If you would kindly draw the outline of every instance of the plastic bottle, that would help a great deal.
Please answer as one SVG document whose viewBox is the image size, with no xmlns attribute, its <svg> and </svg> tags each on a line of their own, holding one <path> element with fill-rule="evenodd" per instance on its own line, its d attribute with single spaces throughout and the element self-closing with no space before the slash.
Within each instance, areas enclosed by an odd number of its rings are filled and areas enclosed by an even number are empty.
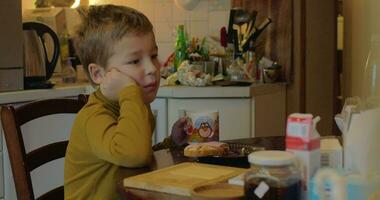
<svg viewBox="0 0 380 200">
<path fill-rule="evenodd" d="M 70 55 L 69 54 L 69 41 L 70 37 L 68 33 L 67 29 L 64 29 L 64 30 L 60 36 L 59 40 L 60 44 L 60 52 L 61 62 L 63 66 Z"/>
<path fill-rule="evenodd" d="M 174 66 L 176 70 L 182 62 L 187 58 L 187 41 L 185 32 L 183 23 L 177 26 L 177 36 L 175 45 L 175 49 Z"/>
<path fill-rule="evenodd" d="M 65 83 L 75 83 L 76 81 L 76 72 L 74 68 L 72 66 L 71 59 L 73 58 L 69 57 L 68 57 L 65 62 L 65 63 L 62 68 L 62 82 Z"/>
</svg>

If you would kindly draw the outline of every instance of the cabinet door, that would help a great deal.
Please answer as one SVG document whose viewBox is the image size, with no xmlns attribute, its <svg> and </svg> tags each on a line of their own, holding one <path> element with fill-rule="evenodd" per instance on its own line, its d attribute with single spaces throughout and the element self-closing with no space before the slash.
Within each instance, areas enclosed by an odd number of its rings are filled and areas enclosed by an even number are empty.
<svg viewBox="0 0 380 200">
<path fill-rule="evenodd" d="M 236 139 L 243 138 L 247 138 L 251 136 L 251 123 L 251 103 L 250 99 L 222 98 L 224 99 L 168 99 L 168 128 L 170 129 L 175 122 L 179 117 L 184 116 L 186 110 L 187 111 L 217 110 L 219 113 L 219 126 L 220 140 Z"/>
<path fill-rule="evenodd" d="M 2 147 L 3 145 L 3 132 L 2 125 L 0 122 L 0 199 L 3 198 L 4 198 L 4 169 L 4 164 L 3 160 L 4 156 L 3 152 L 4 152 Z M 0 120 L 1 122 L 1 118 L 0 116 Z M 1 107 L 0 110 L 1 112 Z"/>
<path fill-rule="evenodd" d="M 167 121 L 167 100 L 164 98 L 156 98 L 151 104 L 150 106 L 156 121 L 155 129 L 153 134 L 152 139 L 153 144 L 163 141 L 164 138 L 168 136 Z"/>
</svg>

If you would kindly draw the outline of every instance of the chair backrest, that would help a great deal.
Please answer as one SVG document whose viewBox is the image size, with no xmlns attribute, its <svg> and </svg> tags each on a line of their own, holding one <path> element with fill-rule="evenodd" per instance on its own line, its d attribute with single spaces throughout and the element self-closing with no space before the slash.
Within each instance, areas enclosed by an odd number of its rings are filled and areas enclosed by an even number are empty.
<svg viewBox="0 0 380 200">
<path fill-rule="evenodd" d="M 81 95 L 76 99 L 49 99 L 36 101 L 28 103 L 16 108 L 10 105 L 4 106 L 1 107 L 1 120 L 8 151 L 10 161 L 16 189 L 17 197 L 20 200 L 30 200 L 35 199 L 31 177 L 31 171 L 44 164 L 59 158 L 64 158 L 68 141 L 60 141 L 42 146 L 27 153 L 25 149 L 21 126 L 26 123 L 35 119 L 49 115 L 70 113 L 75 114 L 85 105 L 87 99 L 85 95 Z M 64 199 L 64 194 L 63 185 L 42 195 L 37 199 Z"/>
</svg>

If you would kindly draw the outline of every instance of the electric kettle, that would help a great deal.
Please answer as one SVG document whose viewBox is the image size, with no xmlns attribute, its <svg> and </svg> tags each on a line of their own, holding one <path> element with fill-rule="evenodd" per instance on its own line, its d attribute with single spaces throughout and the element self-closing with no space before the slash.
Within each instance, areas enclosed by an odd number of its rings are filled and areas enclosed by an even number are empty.
<svg viewBox="0 0 380 200">
<path fill-rule="evenodd" d="M 36 22 L 24 22 L 23 25 L 24 52 L 24 89 L 31 89 L 50 88 L 54 86 L 49 80 L 53 73 L 59 57 L 60 47 L 58 37 L 54 31 L 46 25 L 42 23 Z M 49 39 L 45 37 L 46 35 L 50 36 L 52 40 L 53 46 L 53 52 L 50 60 L 48 57 L 47 48 L 45 39 Z"/>
</svg>

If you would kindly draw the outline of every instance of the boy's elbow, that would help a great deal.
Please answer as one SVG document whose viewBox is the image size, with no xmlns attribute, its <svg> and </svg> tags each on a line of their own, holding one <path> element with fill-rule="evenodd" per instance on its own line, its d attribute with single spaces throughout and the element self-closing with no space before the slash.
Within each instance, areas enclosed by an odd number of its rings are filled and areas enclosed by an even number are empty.
<svg viewBox="0 0 380 200">
<path fill-rule="evenodd" d="M 152 155 L 152 151 L 145 151 L 147 152 L 142 152 L 138 154 L 133 156 L 134 158 L 133 157 L 130 161 L 132 162 L 127 162 L 125 163 L 125 167 L 132 167 L 130 168 L 141 167 L 148 166 L 151 162 L 153 157 Z"/>
<path fill-rule="evenodd" d="M 129 151 L 131 152 L 126 155 L 122 155 L 119 159 L 116 159 L 120 161 L 120 163 L 116 163 L 119 165 L 125 167 L 134 168 L 148 166 L 150 163 L 152 159 L 152 150 L 150 149 L 142 149 L 138 151 Z"/>
</svg>

